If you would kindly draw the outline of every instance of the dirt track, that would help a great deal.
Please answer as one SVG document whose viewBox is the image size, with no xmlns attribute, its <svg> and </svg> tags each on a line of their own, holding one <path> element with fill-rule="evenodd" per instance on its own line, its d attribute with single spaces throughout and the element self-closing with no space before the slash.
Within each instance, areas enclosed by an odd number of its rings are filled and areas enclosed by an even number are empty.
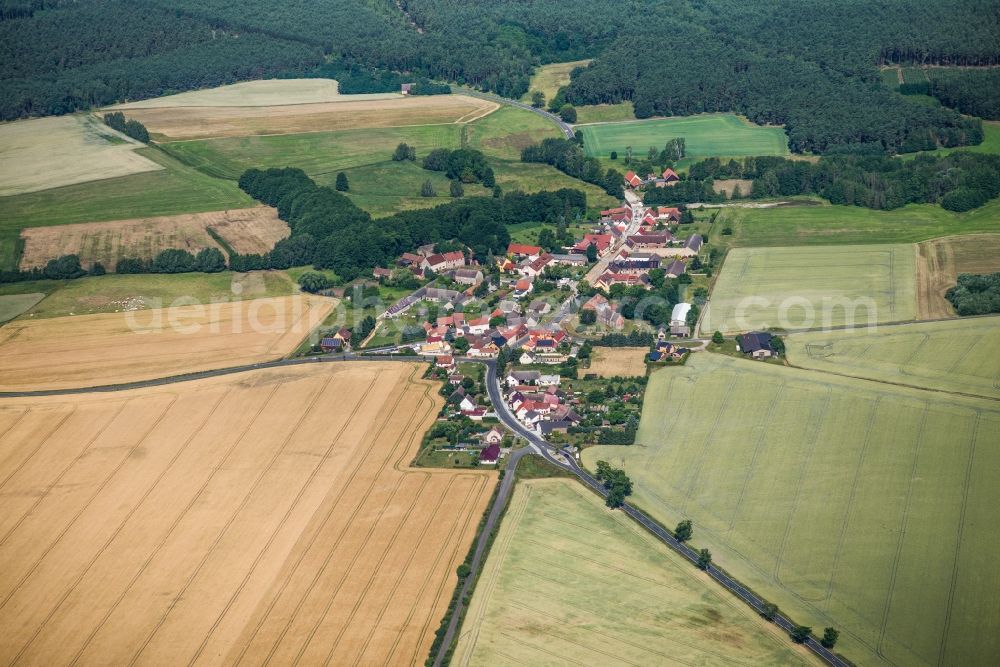
<svg viewBox="0 0 1000 667">
<path fill-rule="evenodd" d="M 118 383 L 257 362 L 281 357 L 293 350 L 334 307 L 335 301 L 319 297 L 293 296 L 197 306 L 187 306 L 122 313 L 108 313 L 10 322 L 0 329 L 0 391 L 77 387 Z"/>
<path fill-rule="evenodd" d="M 423 661 L 454 584 L 454 569 L 464 556 L 497 477 L 493 473 L 410 470 L 407 466 L 423 433 L 441 405 L 432 384 L 416 379 L 419 365 L 358 363 L 284 368 L 110 396 L 7 400 L 0 403 L 0 649 L 0 661 L 39 664 L 221 664 L 250 663 L 409 664 Z"/>
</svg>

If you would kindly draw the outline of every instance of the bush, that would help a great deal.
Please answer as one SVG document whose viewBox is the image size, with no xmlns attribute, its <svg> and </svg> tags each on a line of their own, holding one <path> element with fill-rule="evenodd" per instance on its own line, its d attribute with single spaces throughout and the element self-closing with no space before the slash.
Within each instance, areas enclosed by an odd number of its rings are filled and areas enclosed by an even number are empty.
<svg viewBox="0 0 1000 667">
<path fill-rule="evenodd" d="M 333 282 L 321 273 L 311 271 L 302 274 L 298 279 L 298 283 L 303 291 L 311 293 L 317 293 L 333 286 Z"/>
<path fill-rule="evenodd" d="M 74 279 L 86 275 L 86 271 L 81 266 L 78 255 L 70 254 L 49 261 L 43 269 L 43 274 L 45 278 L 57 280 L 62 279 Z"/>
</svg>

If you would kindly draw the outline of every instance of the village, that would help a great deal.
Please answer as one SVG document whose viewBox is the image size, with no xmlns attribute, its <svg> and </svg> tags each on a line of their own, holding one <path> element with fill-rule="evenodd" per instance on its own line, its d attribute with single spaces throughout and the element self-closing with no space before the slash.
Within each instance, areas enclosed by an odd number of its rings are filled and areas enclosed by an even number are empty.
<svg viewBox="0 0 1000 667">
<path fill-rule="evenodd" d="M 643 178 L 627 172 L 622 206 L 604 210 L 574 244 L 551 248 L 511 241 L 502 257 L 479 258 L 452 243 L 428 244 L 400 256 L 393 266 L 373 269 L 374 286 L 409 286 L 413 287 L 374 317 L 359 334 L 346 326 L 325 334 L 319 345 L 323 352 L 344 353 L 356 349 L 434 357 L 428 376 L 441 381 L 446 402 L 436 427 L 427 435 L 416 464 L 468 467 L 498 465 L 517 440 L 502 427 L 485 388 L 481 360 L 496 360 L 506 407 L 525 428 L 553 442 L 574 447 L 589 444 L 631 444 L 635 436 L 649 366 L 684 363 L 693 346 L 706 341 L 691 341 L 707 289 L 694 283 L 711 277 L 705 236 L 690 229 L 691 214 L 678 207 L 645 207 L 638 187 L 670 187 L 678 178 L 670 168 Z M 628 316 L 620 297 L 650 292 L 669 284 L 688 296 L 669 307 L 669 319 L 656 326 Z M 595 346 L 642 348 L 640 371 L 608 376 L 589 372 Z M 770 334 L 753 334 L 735 342 L 736 352 L 758 358 L 771 357 Z M 400 331 L 396 339 L 382 337 L 381 331 Z"/>
</svg>

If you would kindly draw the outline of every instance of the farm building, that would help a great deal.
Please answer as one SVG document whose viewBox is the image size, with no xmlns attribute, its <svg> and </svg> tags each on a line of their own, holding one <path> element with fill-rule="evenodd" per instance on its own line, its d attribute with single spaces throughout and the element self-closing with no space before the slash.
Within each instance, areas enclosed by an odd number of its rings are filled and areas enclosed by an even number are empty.
<svg viewBox="0 0 1000 667">
<path fill-rule="evenodd" d="M 464 268 L 455 270 L 452 274 L 452 279 L 456 282 L 460 284 L 472 286 L 478 286 L 484 279 L 483 273 L 477 269 Z"/>
<path fill-rule="evenodd" d="M 691 304 L 687 303 L 678 303 L 672 308 L 670 323 L 670 333 L 673 335 L 684 336 L 686 337 L 691 335 L 691 329 L 687 322 L 687 318 L 691 308 Z"/>
<path fill-rule="evenodd" d="M 585 234 L 583 238 L 573 246 L 573 250 L 578 253 L 585 254 L 590 245 L 596 246 L 598 256 L 602 256 L 607 253 L 611 246 L 612 242 L 612 238 L 610 234 Z"/>
<path fill-rule="evenodd" d="M 751 332 L 738 336 L 736 339 L 738 350 L 756 359 L 768 358 L 774 355 L 773 342 L 773 335 L 765 332 Z"/>
<path fill-rule="evenodd" d="M 465 258 L 464 253 L 457 251 L 438 254 L 433 254 L 424 258 L 421 264 L 421 268 L 439 273 L 452 269 L 462 268 L 465 264 Z"/>
<path fill-rule="evenodd" d="M 686 273 L 686 264 L 679 259 L 675 259 L 666 269 L 665 274 L 668 278 L 676 278 Z"/>
<path fill-rule="evenodd" d="M 551 263 L 557 265 L 579 266 L 583 266 L 587 264 L 586 256 L 578 254 L 553 254 L 551 257 Z"/>
<path fill-rule="evenodd" d="M 533 260 L 538 258 L 542 253 L 541 247 L 524 244 L 510 243 L 507 249 L 507 255 L 512 257 L 527 258 Z"/>
</svg>

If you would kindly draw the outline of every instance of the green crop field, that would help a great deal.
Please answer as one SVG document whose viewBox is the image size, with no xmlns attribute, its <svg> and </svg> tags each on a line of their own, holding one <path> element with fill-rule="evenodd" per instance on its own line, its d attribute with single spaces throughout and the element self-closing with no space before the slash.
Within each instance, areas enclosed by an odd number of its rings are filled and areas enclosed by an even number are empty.
<svg viewBox="0 0 1000 667">
<path fill-rule="evenodd" d="M 471 601 L 451 664 L 463 667 L 470 665 L 793 665 L 814 664 L 808 654 L 793 646 L 786 636 L 720 588 L 620 513 L 604 508 L 599 499 L 576 482 L 560 479 L 538 479 L 518 484 Z"/>
<path fill-rule="evenodd" d="M 203 304 L 219 301 L 229 301 L 290 295 L 296 293 L 298 288 L 284 271 L 265 271 L 246 273 L 227 272 L 207 274 L 201 273 L 119 275 L 115 274 L 64 281 L 41 281 L 37 283 L 19 283 L 7 286 L 16 290 L 3 290 L 0 294 L 22 293 L 27 290 L 47 293 L 45 297 L 24 312 L 24 317 L 46 318 L 182 305 L 181 299 Z"/>
<path fill-rule="evenodd" d="M 852 324 L 856 325 L 913 320 L 916 315 L 916 285 L 915 248 L 911 245 L 887 245 L 755 248 L 738 248 L 730 251 L 717 280 L 701 324 L 701 332 L 721 331 L 728 333 L 764 328 L 792 330 Z"/>
<path fill-rule="evenodd" d="M 586 155 L 593 157 L 609 157 L 612 151 L 616 151 L 620 157 L 624 157 L 627 146 L 631 146 L 635 156 L 645 156 L 649 147 L 654 146 L 661 150 L 667 140 L 676 137 L 685 137 L 686 158 L 698 158 L 716 156 L 734 157 L 756 155 L 788 155 L 787 137 L 781 127 L 767 127 L 755 125 L 732 114 L 705 114 L 705 115 L 579 126 L 579 131 L 583 132 Z"/>
<path fill-rule="evenodd" d="M 880 211 L 858 207 L 823 204 L 762 209 L 724 208 L 715 224 L 716 233 L 729 226 L 733 232 L 732 236 L 717 236 L 715 240 L 721 240 L 735 246 L 776 246 L 909 243 L 945 236 L 1000 231 L 1000 197 L 973 211 L 962 213 L 953 213 L 931 204 L 914 204 L 891 211 Z"/>
<path fill-rule="evenodd" d="M 634 502 L 668 526 L 688 517 L 694 524 L 693 546 L 709 548 L 718 563 L 800 622 L 818 629 L 832 625 L 842 631 L 838 650 L 859 665 L 991 665 L 1000 662 L 1000 607 L 995 603 L 1000 595 L 1000 536 L 993 529 L 1000 485 L 1000 404 L 996 400 L 967 398 L 700 352 L 684 366 L 654 372 L 648 387 L 636 446 L 587 448 L 582 457 L 591 469 L 599 458 L 622 466 L 635 482 Z"/>
<path fill-rule="evenodd" d="M 946 392 L 971 394 L 1000 400 L 1000 316 L 970 319 L 920 323 L 849 331 L 813 332 L 790 335 L 785 339 L 788 361 L 796 366 L 881 381 L 920 387 Z"/>
<path fill-rule="evenodd" d="M 142 148 L 136 152 L 162 165 L 162 170 L 72 185 L 36 192 L 0 198 L 0 207 L 3 211 L 0 221 L 0 269 L 16 268 L 16 242 L 21 228 L 209 211 L 252 206 L 254 201 L 239 189 L 234 182 L 213 178 L 182 164 L 155 148 Z"/>
</svg>

